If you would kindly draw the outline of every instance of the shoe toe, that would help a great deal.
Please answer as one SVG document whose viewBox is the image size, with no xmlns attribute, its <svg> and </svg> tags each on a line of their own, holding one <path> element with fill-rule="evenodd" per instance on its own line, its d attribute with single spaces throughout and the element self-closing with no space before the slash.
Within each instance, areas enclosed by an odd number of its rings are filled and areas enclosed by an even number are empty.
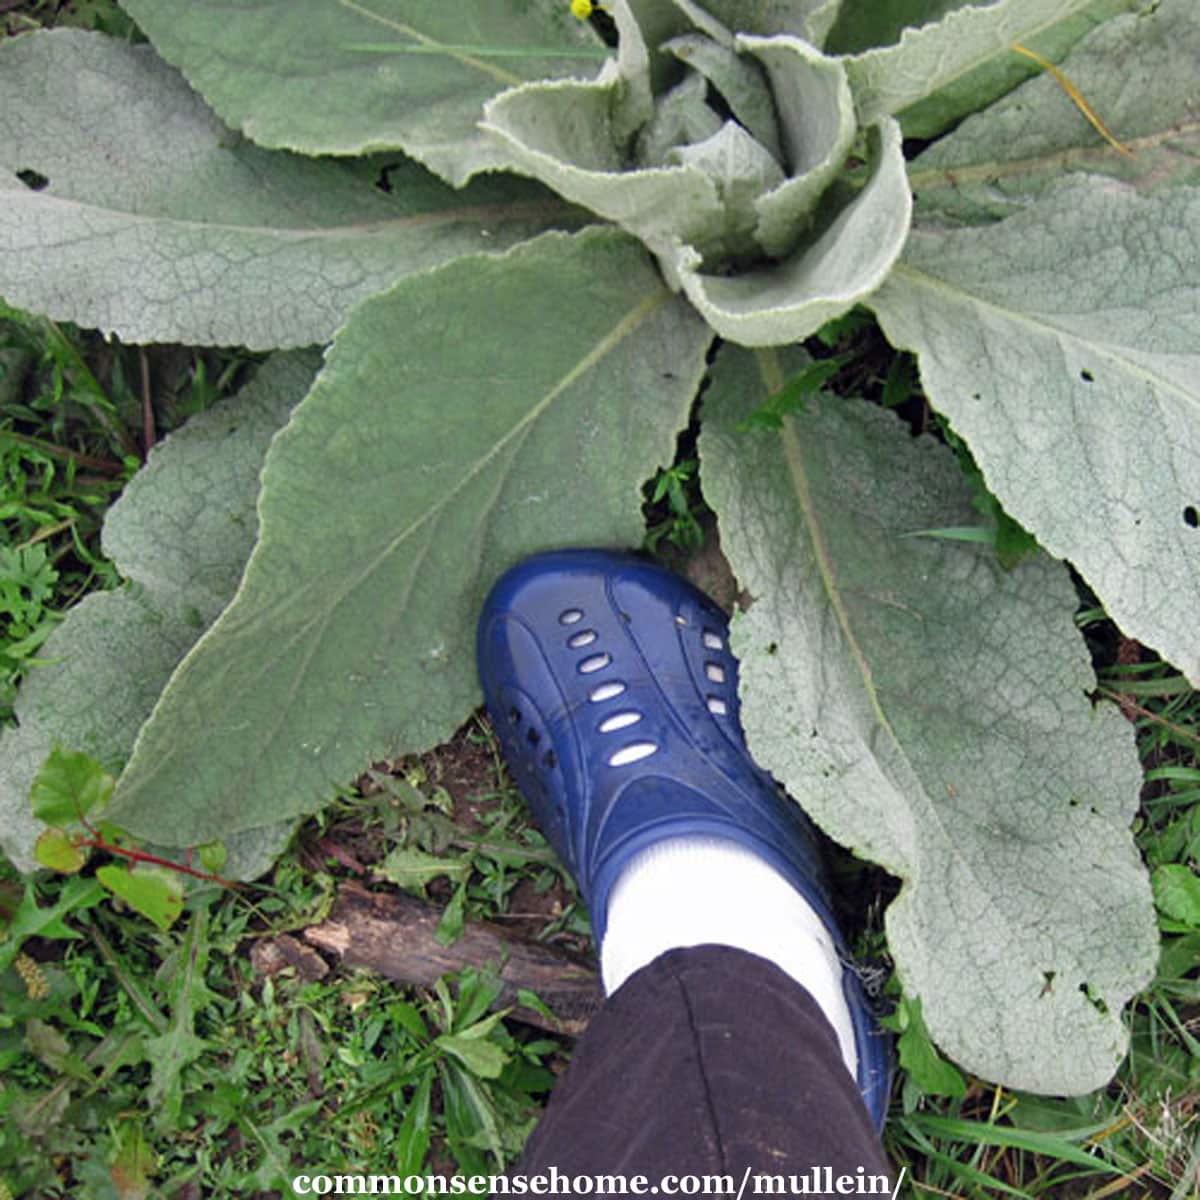
<svg viewBox="0 0 1200 1200">
<path fill-rule="evenodd" d="M 632 555 L 570 549 L 536 556 L 504 574 L 489 596 L 479 627 L 479 664 L 487 702 L 509 763 L 543 830 L 589 900 L 602 900 L 592 885 L 668 824 L 671 813 L 680 833 L 719 833 L 761 848 L 823 896 L 824 878 L 811 827 L 798 808 L 780 803 L 773 780 L 750 760 L 739 722 L 737 663 L 729 649 L 726 615 L 686 580 Z"/>
</svg>

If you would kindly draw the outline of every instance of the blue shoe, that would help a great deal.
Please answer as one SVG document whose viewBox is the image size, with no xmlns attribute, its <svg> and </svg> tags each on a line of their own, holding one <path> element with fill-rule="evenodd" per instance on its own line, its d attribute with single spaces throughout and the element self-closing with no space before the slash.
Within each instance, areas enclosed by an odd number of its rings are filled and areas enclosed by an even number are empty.
<svg viewBox="0 0 1200 1200">
<path fill-rule="evenodd" d="M 535 555 L 503 575 L 485 602 L 478 630 L 478 662 L 488 709 L 514 779 L 525 795 L 540 828 L 575 879 L 590 909 L 596 941 L 603 939 L 609 894 L 626 863 L 649 845 L 678 836 L 716 836 L 744 845 L 779 871 L 819 914 L 845 962 L 848 958 L 833 912 L 815 831 L 797 804 L 783 799 L 777 786 L 749 757 L 739 719 L 738 666 L 728 648 L 727 620 L 719 608 L 682 578 L 631 555 L 595 550 L 568 550 Z M 890 1087 L 889 1041 L 875 1022 L 856 971 L 847 965 L 843 982 L 857 1042 L 859 1087 L 877 1129 L 883 1125 Z"/>
</svg>

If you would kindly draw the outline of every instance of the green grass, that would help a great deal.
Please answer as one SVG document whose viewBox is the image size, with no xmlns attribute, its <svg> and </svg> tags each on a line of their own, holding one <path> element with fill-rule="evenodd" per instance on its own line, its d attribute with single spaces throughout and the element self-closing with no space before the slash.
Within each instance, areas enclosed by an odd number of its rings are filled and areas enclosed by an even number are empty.
<svg viewBox="0 0 1200 1200">
<path fill-rule="evenodd" d="M 232 1197 L 287 1192 L 292 1174 L 307 1166 L 346 1172 L 493 1172 L 512 1160 L 536 1119 L 565 1051 L 563 1042 L 489 1015 L 499 985 L 486 974 L 467 972 L 426 989 L 405 990 L 369 974 L 335 970 L 323 979 L 255 975 L 248 952 L 256 941 L 313 924 L 327 914 L 338 878 L 355 878 L 397 854 L 418 850 L 441 863 L 420 885 L 451 912 L 461 892 L 463 916 L 509 917 L 555 940 L 581 944 L 587 924 L 539 835 L 528 827 L 523 804 L 495 767 L 497 751 L 484 726 L 467 729 L 454 747 L 362 777 L 360 787 L 305 824 L 292 847 L 263 883 L 229 890 L 208 884 L 190 894 L 183 918 L 168 934 L 116 907 L 79 878 L 38 879 L 32 896 L 41 909 L 76 898 L 68 922 L 25 944 L 36 964 L 0 973 L 0 1178 L 16 1196 L 122 1196 L 113 1181 L 114 1166 L 154 1180 L 155 1195 Z M 22 891 L 12 873 L 0 892 L 0 912 L 19 913 Z M 520 895 L 546 897 L 545 912 L 528 913 L 512 904 Z M 440 781 L 448 765 L 468 777 Z"/>
<path fill-rule="evenodd" d="M 498 986 L 485 976 L 467 975 L 411 997 L 377 978 L 345 972 L 319 982 L 254 977 L 245 956 L 246 939 L 265 935 L 273 915 L 291 919 L 314 908 L 311 883 L 284 864 L 268 892 L 195 894 L 177 931 L 162 936 L 102 903 L 72 918 L 84 936 L 35 969 L 49 993 L 32 998 L 13 970 L 0 977 L 3 1017 L 0 1023 L 0 1176 L 16 1196 L 116 1195 L 111 1170 L 128 1144 L 143 1147 L 143 1174 L 155 1181 L 155 1195 L 241 1196 L 288 1188 L 291 1175 L 303 1167 L 387 1173 L 423 1169 L 495 1170 L 519 1148 L 554 1077 L 543 1063 L 559 1052 L 555 1039 L 516 1037 L 487 1012 Z"/>
</svg>

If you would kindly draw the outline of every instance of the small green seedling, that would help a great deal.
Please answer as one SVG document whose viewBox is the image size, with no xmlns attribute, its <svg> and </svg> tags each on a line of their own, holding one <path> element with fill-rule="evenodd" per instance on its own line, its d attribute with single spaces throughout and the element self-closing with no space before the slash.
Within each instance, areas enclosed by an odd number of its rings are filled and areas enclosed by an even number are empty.
<svg viewBox="0 0 1200 1200">
<path fill-rule="evenodd" d="M 37 840 L 34 856 L 43 867 L 64 874 L 74 874 L 82 870 L 95 850 L 126 861 L 101 865 L 94 874 L 100 885 L 166 932 L 183 911 L 184 877 L 230 885 L 213 871 L 196 870 L 187 863 L 176 863 L 138 848 L 127 834 L 101 819 L 116 782 L 103 767 L 85 754 L 55 746 L 38 773 L 30 792 L 33 814 L 50 827 Z M 201 847 L 202 862 L 222 865 L 225 849 L 217 842 Z"/>
</svg>

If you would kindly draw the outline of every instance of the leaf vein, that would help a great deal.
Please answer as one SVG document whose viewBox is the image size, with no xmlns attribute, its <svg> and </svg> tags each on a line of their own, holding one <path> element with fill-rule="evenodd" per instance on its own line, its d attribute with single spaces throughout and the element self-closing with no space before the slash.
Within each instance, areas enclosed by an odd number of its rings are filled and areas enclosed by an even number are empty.
<svg viewBox="0 0 1200 1200">
<path fill-rule="evenodd" d="M 511 86 L 524 82 L 521 76 L 491 65 L 420 32 L 408 24 L 384 16 L 353 0 L 337 0 L 342 6 L 382 25 L 425 46 L 442 51 L 450 58 L 493 78 L 503 84 Z"/>
<path fill-rule="evenodd" d="M 42 213 L 48 208 L 75 209 L 86 219 L 96 216 L 120 219 L 128 228 L 158 225 L 180 230 L 199 230 L 208 235 L 216 232 L 265 236 L 282 241 L 300 241 L 376 235 L 389 232 L 403 232 L 463 222 L 476 222 L 481 225 L 502 220 L 527 219 L 547 219 L 567 211 L 567 206 L 556 199 L 526 201 L 510 204 L 481 206 L 462 206 L 355 224 L 331 226 L 315 225 L 291 228 L 179 218 L 168 214 L 139 214 L 56 196 L 30 196 L 23 207 Z M 68 241 L 57 240 L 43 244 L 70 246 L 94 237 L 111 235 L 112 231 L 89 228 L 85 237 Z M 21 196 L 7 211 L 15 218 L 22 208 Z"/>
<path fill-rule="evenodd" d="M 1119 157 L 1114 149 L 1104 143 L 1085 147 L 1073 147 L 1033 157 L 1003 161 L 994 161 L 913 171 L 909 173 L 909 182 L 914 192 L 945 186 L 951 187 L 980 182 L 984 182 L 1082 163 L 1100 162 Z M 1192 122 L 1138 138 L 1125 139 L 1124 144 L 1135 152 L 1152 150 L 1177 137 L 1190 137 L 1200 133 L 1200 122 Z"/>
</svg>

